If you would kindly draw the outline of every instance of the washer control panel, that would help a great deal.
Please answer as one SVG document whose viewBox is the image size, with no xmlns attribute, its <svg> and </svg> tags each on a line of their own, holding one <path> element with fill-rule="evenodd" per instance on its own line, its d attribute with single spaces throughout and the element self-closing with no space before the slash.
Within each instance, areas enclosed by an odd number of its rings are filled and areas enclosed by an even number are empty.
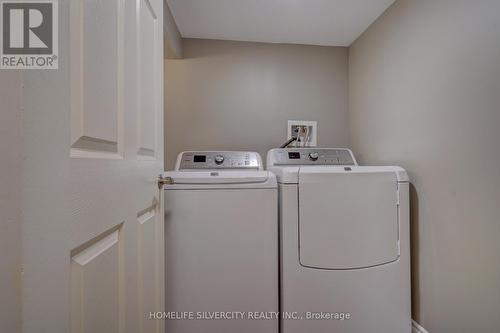
<svg viewBox="0 0 500 333">
<path fill-rule="evenodd" d="M 274 149 L 270 151 L 270 159 L 269 161 L 270 165 L 340 165 L 353 166 L 357 165 L 356 161 L 352 153 L 349 149 L 312 148 L 284 148 L 282 149 Z"/>
<path fill-rule="evenodd" d="M 222 151 L 218 152 L 208 151 L 193 152 L 184 152 L 179 155 L 177 163 L 177 170 L 192 170 L 215 169 L 249 169 L 262 170 L 262 162 L 259 154 L 255 152 L 227 151 Z"/>
</svg>

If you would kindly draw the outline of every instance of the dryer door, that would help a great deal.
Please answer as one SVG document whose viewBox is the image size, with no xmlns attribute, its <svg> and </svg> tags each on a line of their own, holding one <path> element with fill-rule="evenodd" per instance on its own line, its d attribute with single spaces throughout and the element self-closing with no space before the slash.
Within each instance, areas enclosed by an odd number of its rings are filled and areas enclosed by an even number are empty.
<svg viewBox="0 0 500 333">
<path fill-rule="evenodd" d="M 351 171 L 347 171 L 342 167 L 304 167 L 299 172 L 299 231 L 300 263 L 304 266 L 325 269 L 353 269 L 370 267 L 395 261 L 399 256 L 399 235 L 397 178 L 395 172 L 375 168 L 353 167 Z"/>
</svg>

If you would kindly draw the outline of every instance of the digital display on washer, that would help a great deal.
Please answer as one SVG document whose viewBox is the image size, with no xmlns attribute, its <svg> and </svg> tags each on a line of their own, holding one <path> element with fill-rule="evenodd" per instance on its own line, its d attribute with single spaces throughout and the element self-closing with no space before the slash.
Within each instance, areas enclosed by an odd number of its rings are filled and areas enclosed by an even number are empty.
<svg viewBox="0 0 500 333">
<path fill-rule="evenodd" d="M 205 163 L 206 161 L 206 156 L 204 155 L 194 155 L 193 162 L 196 163 Z"/>
<path fill-rule="evenodd" d="M 288 152 L 288 155 L 289 159 L 300 159 L 300 153 L 298 152 Z"/>
</svg>

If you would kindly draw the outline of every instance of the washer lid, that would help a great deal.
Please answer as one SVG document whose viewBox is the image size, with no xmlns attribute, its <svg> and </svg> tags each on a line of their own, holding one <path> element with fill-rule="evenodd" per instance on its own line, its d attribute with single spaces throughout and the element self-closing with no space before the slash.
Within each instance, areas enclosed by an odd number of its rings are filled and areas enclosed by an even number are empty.
<svg viewBox="0 0 500 333">
<path fill-rule="evenodd" d="M 210 170 L 206 171 L 180 171 L 166 172 L 164 175 L 173 179 L 173 184 L 194 184 L 192 185 L 201 184 L 199 185 L 208 184 L 238 184 L 261 183 L 265 183 L 270 177 L 270 173 L 267 171 L 251 171 L 217 170 Z"/>
<path fill-rule="evenodd" d="M 315 170 L 320 173 L 326 171 L 336 173 L 348 173 L 352 174 L 361 173 L 367 173 L 385 171 L 395 173 L 398 182 L 408 182 L 409 180 L 407 173 L 403 168 L 396 166 L 320 166 L 275 166 L 267 168 L 275 174 L 279 183 L 286 184 L 299 184 L 299 176 L 300 172 L 307 172 Z"/>
<path fill-rule="evenodd" d="M 322 269 L 352 269 L 365 268 L 384 264 L 397 260 L 399 256 L 398 178 L 396 172 L 383 167 L 357 167 L 355 172 L 329 167 L 302 167 L 299 172 L 299 244 L 300 262 L 303 266 Z"/>
</svg>

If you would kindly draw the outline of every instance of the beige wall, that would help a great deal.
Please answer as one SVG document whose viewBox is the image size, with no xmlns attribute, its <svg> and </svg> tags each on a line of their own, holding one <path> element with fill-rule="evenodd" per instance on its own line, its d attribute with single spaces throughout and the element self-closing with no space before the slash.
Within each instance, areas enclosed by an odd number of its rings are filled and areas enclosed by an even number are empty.
<svg viewBox="0 0 500 333">
<path fill-rule="evenodd" d="M 491 333 L 500 331 L 500 209 L 500 2 L 496 0 L 402 0 L 397 2 L 351 46 L 349 58 L 349 92 L 351 136 L 355 152 L 363 163 L 378 164 L 400 164 L 408 170 L 414 187 L 412 200 L 414 299 L 414 316 L 430 333 Z"/>
<path fill-rule="evenodd" d="M 21 289 L 20 276 L 21 244 L 20 205 L 21 170 L 21 153 L 22 147 L 21 134 L 21 116 L 20 112 L 21 88 L 20 73 L 15 71 L 2 70 L 0 76 L 0 332 L 6 332 L 13 333 L 20 332 Z"/>
<path fill-rule="evenodd" d="M 183 43 L 184 60 L 166 60 L 165 129 L 166 168 L 172 168 L 177 154 L 183 150 L 234 149 L 258 151 L 265 158 L 268 149 L 278 146 L 286 140 L 287 120 L 318 120 L 318 146 L 348 146 L 347 84 L 347 48 L 237 42 L 187 39 Z"/>
<path fill-rule="evenodd" d="M 182 48 L 182 39 L 174 18 L 166 1 L 164 1 L 164 23 L 163 27 L 164 35 L 164 58 L 173 58 L 177 59 L 182 58 L 183 53 Z"/>
</svg>

